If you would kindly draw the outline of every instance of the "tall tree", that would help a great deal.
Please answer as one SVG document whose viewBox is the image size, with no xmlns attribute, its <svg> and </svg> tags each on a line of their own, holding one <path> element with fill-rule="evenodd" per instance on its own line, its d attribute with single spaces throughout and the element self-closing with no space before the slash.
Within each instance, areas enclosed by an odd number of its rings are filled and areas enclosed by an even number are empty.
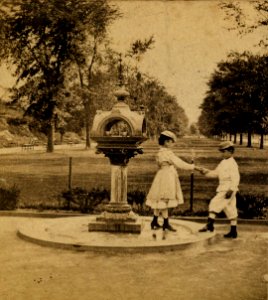
<svg viewBox="0 0 268 300">
<path fill-rule="evenodd" d="M 265 120 L 268 115 L 267 90 L 267 78 L 268 74 L 267 65 L 267 56 L 252 55 L 251 53 L 246 52 L 241 54 L 237 53 L 231 53 L 226 61 L 218 62 L 217 70 L 213 73 L 209 82 L 209 90 L 205 99 L 201 106 L 202 112 L 200 121 L 208 123 L 208 133 L 215 134 L 215 128 L 219 128 L 224 132 L 232 134 L 248 132 L 248 147 L 251 147 L 251 135 L 254 131 L 262 135 L 265 134 Z"/>
<path fill-rule="evenodd" d="M 81 63 L 85 58 L 85 47 L 91 43 L 98 34 L 103 34 L 108 24 L 118 16 L 118 10 L 110 5 L 106 0 L 95 1 L 85 0 L 7 0 L 1 3 L 0 16 L 0 58 L 16 68 L 14 74 L 17 78 L 18 85 L 13 89 L 13 102 L 19 102 L 25 109 L 27 113 L 47 124 L 47 135 L 48 139 L 47 152 L 53 152 L 53 129 L 55 121 L 55 113 L 63 109 L 65 96 L 64 87 L 65 72 L 75 60 Z"/>
</svg>

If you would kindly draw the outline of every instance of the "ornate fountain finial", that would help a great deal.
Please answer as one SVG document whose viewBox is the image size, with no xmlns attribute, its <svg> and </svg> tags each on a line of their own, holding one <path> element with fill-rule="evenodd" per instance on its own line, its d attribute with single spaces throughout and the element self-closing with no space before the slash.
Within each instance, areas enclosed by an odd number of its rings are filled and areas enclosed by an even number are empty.
<svg viewBox="0 0 268 300">
<path fill-rule="evenodd" d="M 117 97 L 118 101 L 124 101 L 125 98 L 129 96 L 129 94 L 127 90 L 125 88 L 124 83 L 123 70 L 122 59 L 122 55 L 120 52 L 119 57 L 118 75 L 119 84 L 118 82 L 119 89 L 117 89 L 114 93 L 115 96 Z"/>
</svg>

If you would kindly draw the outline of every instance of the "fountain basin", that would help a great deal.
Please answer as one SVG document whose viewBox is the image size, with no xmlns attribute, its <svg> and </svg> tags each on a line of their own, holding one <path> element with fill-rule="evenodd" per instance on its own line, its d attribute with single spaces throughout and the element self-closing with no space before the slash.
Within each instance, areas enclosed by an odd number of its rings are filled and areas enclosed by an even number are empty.
<svg viewBox="0 0 268 300">
<path fill-rule="evenodd" d="M 88 232 L 88 223 L 96 219 L 96 216 L 80 216 L 78 217 L 69 217 L 57 219 L 41 219 L 35 220 L 34 225 L 30 223 L 22 224 L 18 229 L 17 233 L 19 237 L 27 241 L 35 243 L 39 245 L 57 248 L 82 251 L 112 252 L 119 253 L 129 252 L 136 253 L 141 253 L 162 251 L 175 250 L 183 250 L 190 247 L 203 246 L 211 242 L 215 238 L 215 233 L 208 232 L 206 233 L 199 233 L 200 224 L 194 222 L 170 219 L 170 223 L 177 229 L 177 232 L 167 232 L 165 239 L 162 239 L 163 235 L 161 229 L 157 230 L 151 230 L 150 226 L 151 218 L 147 217 L 139 217 L 142 227 L 141 234 L 126 233 L 98 232 Z"/>
</svg>

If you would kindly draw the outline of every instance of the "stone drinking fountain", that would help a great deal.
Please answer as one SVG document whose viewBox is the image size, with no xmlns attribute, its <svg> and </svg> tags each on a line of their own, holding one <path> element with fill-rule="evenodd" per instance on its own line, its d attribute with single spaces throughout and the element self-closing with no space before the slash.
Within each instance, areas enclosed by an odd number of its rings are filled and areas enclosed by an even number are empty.
<svg viewBox="0 0 268 300">
<path fill-rule="evenodd" d="M 133 212 L 130 205 L 127 202 L 127 166 L 130 159 L 136 155 L 143 153 L 140 144 L 147 139 L 146 134 L 146 124 L 144 111 L 132 111 L 129 106 L 125 101 L 129 95 L 121 81 L 119 87 L 114 94 L 117 98 L 117 102 L 110 111 L 97 111 L 93 123 L 91 134 L 91 139 L 97 142 L 97 152 L 102 153 L 109 158 L 111 165 L 111 192 L 110 203 L 105 207 L 105 211 L 93 221 L 88 224 L 88 231 L 126 232 L 137 233 L 141 233 L 141 223 L 138 218 Z"/>
</svg>

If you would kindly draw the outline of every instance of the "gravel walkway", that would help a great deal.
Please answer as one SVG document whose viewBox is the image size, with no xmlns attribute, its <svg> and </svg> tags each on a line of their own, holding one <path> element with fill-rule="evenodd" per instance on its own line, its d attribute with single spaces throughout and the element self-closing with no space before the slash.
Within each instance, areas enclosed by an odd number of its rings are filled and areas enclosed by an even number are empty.
<svg viewBox="0 0 268 300">
<path fill-rule="evenodd" d="M 111 255 L 87 252 L 79 252 L 43 247 L 23 241 L 16 236 L 17 226 L 28 219 L 21 217 L 0 217 L 0 237 L 1 241 L 0 262 L 0 300 L 85 300 L 174 300 L 268 300 L 267 287 L 264 281 L 264 275 L 268 273 L 267 256 L 268 226 L 239 225 L 239 239 L 230 241 L 220 238 L 217 243 L 202 248 L 180 251 L 172 251 L 163 253 L 131 254 L 116 254 Z M 227 230 L 227 225 L 217 225 L 217 232 L 222 233 Z"/>
</svg>

